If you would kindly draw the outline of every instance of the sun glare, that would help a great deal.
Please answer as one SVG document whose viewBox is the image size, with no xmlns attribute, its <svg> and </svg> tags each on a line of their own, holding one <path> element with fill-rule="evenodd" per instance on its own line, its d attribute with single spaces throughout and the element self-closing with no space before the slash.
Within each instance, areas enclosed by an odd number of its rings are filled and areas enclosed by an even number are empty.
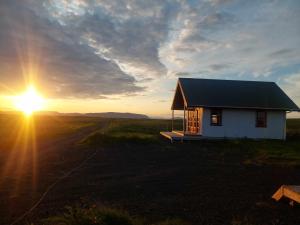
<svg viewBox="0 0 300 225">
<path fill-rule="evenodd" d="M 26 91 L 22 94 L 20 95 L 15 97 L 15 105 L 16 109 L 21 111 L 25 114 L 27 115 L 31 115 L 34 112 L 43 109 L 44 105 L 44 101 L 43 97 L 39 95 L 39 94 L 34 87 L 35 86 L 29 86 Z"/>
</svg>

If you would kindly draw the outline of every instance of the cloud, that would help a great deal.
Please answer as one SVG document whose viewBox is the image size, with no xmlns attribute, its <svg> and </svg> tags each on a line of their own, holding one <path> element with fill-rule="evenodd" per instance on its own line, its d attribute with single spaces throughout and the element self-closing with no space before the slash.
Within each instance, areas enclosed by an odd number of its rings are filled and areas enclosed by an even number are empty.
<svg viewBox="0 0 300 225">
<path fill-rule="evenodd" d="M 299 103 L 300 101 L 300 91 L 299 93 L 300 87 L 300 71 L 296 72 L 298 73 L 291 74 L 285 77 L 280 80 L 283 88 L 288 94 L 291 97 L 297 102 Z"/>
<path fill-rule="evenodd" d="M 291 67 L 299 62 L 300 58 L 300 38 L 299 40 L 300 31 L 297 27 L 300 22 L 300 17 L 298 11 L 300 7 L 297 1 L 284 2 L 278 1 L 258 2 L 260 1 L 233 1 L 229 4 L 220 4 L 224 1 L 208 1 L 189 8 L 177 18 L 184 22 L 178 22 L 179 29 L 173 32 L 172 39 L 161 48 L 162 59 L 169 70 L 174 70 L 173 74 L 180 72 L 188 72 L 194 76 L 202 76 L 204 75 L 196 72 L 203 71 L 207 77 L 221 78 L 242 79 L 266 79 L 275 81 L 278 80 L 278 71 Z M 214 6 L 211 8 L 207 3 Z M 179 61 L 176 59 L 184 59 Z"/>
<path fill-rule="evenodd" d="M 20 1 L 14 0 L 3 0 L 0 4 L 0 51 L 1 84 L 11 88 L 17 87 L 23 78 L 24 70 L 30 72 L 32 63 L 36 68 L 36 78 L 51 96 L 59 98 L 99 98 L 110 96 L 133 96 L 159 92 L 153 89 L 164 89 L 152 84 L 167 82 L 180 76 L 205 77 L 210 78 L 255 79 L 278 81 L 283 75 L 296 73 L 291 69 L 300 62 L 300 32 L 299 28 L 300 20 L 299 12 L 300 6 L 298 1 L 242 1 L 216 0 L 188 1 L 178 0 L 170 1 L 152 0 L 93 0 L 45 0 L 41 1 L 29 0 Z"/>
<path fill-rule="evenodd" d="M 212 64 L 214 65 L 210 65 L 210 67 L 212 70 L 217 71 L 228 68 L 230 66 L 227 64 Z"/>
<path fill-rule="evenodd" d="M 76 29 L 76 35 L 81 39 L 80 41 L 93 49 L 101 57 L 113 62 L 118 65 L 123 72 L 132 76 L 139 80 L 146 77 L 159 76 L 166 74 L 166 68 L 160 61 L 158 55 L 158 50 L 161 44 L 166 38 L 168 34 L 168 20 L 172 17 L 172 13 L 168 12 L 166 8 L 167 4 L 160 1 L 98 1 L 89 4 L 86 8 L 87 13 L 81 16 L 74 16 L 70 19 L 54 11 L 49 11 L 51 18 L 65 25 L 64 31 L 72 34 Z M 49 1 L 50 9 L 53 3 Z"/>
<path fill-rule="evenodd" d="M 295 73 L 291 74 L 290 74 L 282 78 L 280 78 L 279 82 L 281 86 L 283 89 L 292 100 L 296 103 L 299 108 L 300 106 L 300 91 L 299 93 L 300 87 L 300 70 Z M 288 114 L 288 117 L 293 118 L 293 117 L 298 118 L 299 118 L 299 112 L 293 112 Z"/>
<path fill-rule="evenodd" d="M 268 55 L 271 57 L 279 57 L 287 55 L 293 52 L 293 49 L 280 49 L 282 50 L 278 50 L 273 52 Z"/>
<path fill-rule="evenodd" d="M 39 81 L 51 96 L 66 98 L 72 97 L 81 98 L 98 98 L 104 95 L 117 94 L 129 94 L 145 91 L 143 83 L 150 82 L 155 77 L 165 76 L 167 68 L 159 61 L 158 50 L 161 42 L 163 42 L 168 31 L 164 22 L 169 14 L 163 10 L 164 5 L 144 2 L 140 3 L 133 1 L 114 2 L 109 1 L 97 2 L 90 4 L 86 1 L 45 1 L 40 4 L 29 0 L 22 3 L 12 1 L 2 2 L 1 10 L 5 16 L 0 23 L 0 29 L 1 65 L 1 82 L 14 86 L 23 78 L 22 64 L 30 64 L 33 60 L 41 69 L 38 77 Z"/>
<path fill-rule="evenodd" d="M 237 22 L 237 18 L 232 14 L 225 12 L 216 12 L 214 13 L 209 15 L 203 18 L 203 20 L 199 23 L 197 25 L 198 28 L 205 29 L 211 29 L 213 30 L 217 28 L 223 28 L 224 30 L 224 26 L 229 25 L 231 25 Z"/>
<path fill-rule="evenodd" d="M 232 2 L 234 0 L 208 0 L 209 3 L 214 6 L 222 4 L 224 4 Z"/>
</svg>

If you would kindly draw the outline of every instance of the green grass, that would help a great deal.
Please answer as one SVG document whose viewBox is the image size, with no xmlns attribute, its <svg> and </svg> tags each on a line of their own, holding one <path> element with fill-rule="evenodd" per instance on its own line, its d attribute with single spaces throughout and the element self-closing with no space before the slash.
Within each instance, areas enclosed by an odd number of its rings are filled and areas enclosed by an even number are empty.
<svg viewBox="0 0 300 225">
<path fill-rule="evenodd" d="M 249 217 L 244 218 L 245 212 L 238 214 L 231 224 L 264 224 L 256 222 L 256 218 L 267 213 L 263 213 L 265 208 L 259 209 L 255 208 L 256 201 L 264 201 L 283 181 L 289 183 L 297 178 L 300 162 L 300 119 L 287 120 L 287 140 L 251 140 L 247 139 L 231 140 L 206 140 L 171 144 L 169 140 L 162 137 L 158 132 L 170 129 L 172 123 L 168 120 L 149 120 L 109 119 L 78 117 L 35 117 L 37 141 L 55 141 L 53 148 L 39 148 L 39 191 L 39 195 L 53 181 L 55 177 L 79 164 L 89 153 L 94 151 L 96 146 L 100 149 L 96 158 L 79 171 L 83 176 L 75 175 L 69 180 L 65 181 L 67 185 L 61 184 L 57 186 L 57 193 L 51 193 L 57 197 L 58 205 L 53 205 L 51 200 L 40 207 L 52 215 L 59 211 L 64 204 L 75 204 L 79 197 L 87 196 L 94 200 L 112 207 L 119 206 L 128 210 L 131 214 L 123 211 L 99 207 L 83 208 L 70 207 L 63 213 L 48 218 L 40 223 L 36 223 L 41 217 L 33 218 L 36 225 L 42 224 L 61 225 L 93 224 L 112 225 L 122 224 L 151 225 L 151 222 L 135 217 L 140 214 L 157 225 L 184 225 L 183 221 L 177 219 L 158 221 L 169 217 L 178 216 L 192 222 L 198 212 L 215 212 L 215 205 L 221 205 L 235 200 L 244 199 L 241 203 L 241 209 L 253 206 L 260 214 L 256 215 L 256 211 L 249 213 Z M 0 117 L 0 143 L 1 149 L 0 160 L 3 169 L 9 156 L 16 137 L 14 131 L 20 129 L 21 118 L 13 117 Z M 12 199 L 16 206 L 13 213 L 20 214 L 25 211 L 32 200 L 28 190 L 32 185 L 30 159 L 22 171 L 27 176 L 22 176 L 20 195 Z M 7 174 L 8 179 L 3 184 L 0 191 L 0 198 L 4 203 L 10 196 L 10 190 L 14 182 L 15 171 L 21 158 L 13 158 L 11 173 Z M 82 145 L 70 146 L 65 147 L 58 139 L 68 140 L 70 132 L 77 137 L 76 142 L 83 138 Z M 2 206 L 0 223 L 5 224 L 9 222 L 11 214 Z M 256 184 L 261 187 L 260 193 L 253 193 L 245 188 L 256 182 L 257 177 L 264 173 Z M 177 120 L 174 127 L 180 129 L 183 121 Z M 222 185 L 228 183 L 222 190 L 215 189 L 217 183 Z M 11 136 L 10 148 L 5 148 L 4 142 L 8 141 Z M 80 130 L 92 126 L 96 131 L 89 129 L 87 133 Z M 206 206 L 198 206 L 198 201 L 210 203 Z M 236 215 L 235 211 L 230 209 L 227 216 Z M 180 207 L 187 207 L 190 211 L 181 211 Z M 238 178 L 231 175 L 234 168 Z M 283 173 L 276 177 L 277 171 L 284 171 Z M 195 205 L 190 204 L 199 196 Z M 238 193 L 239 188 L 244 188 L 242 193 Z M 276 206 L 271 202 L 267 202 L 271 207 Z M 222 213 L 228 212 L 223 207 Z M 245 176 L 242 182 L 238 179 Z M 147 205 L 154 207 L 148 210 Z M 159 209 L 164 206 L 166 211 Z M 278 214 L 274 211 L 276 219 Z M 262 169 L 262 164 L 267 170 Z M 95 217 L 100 220 L 95 222 Z M 95 132 L 88 136 L 89 132 Z M 182 196 L 186 190 L 186 196 Z M 292 167 L 287 169 L 283 167 Z"/>
<path fill-rule="evenodd" d="M 89 208 L 71 207 L 66 207 L 67 211 L 63 214 L 47 218 L 42 221 L 44 225 L 93 225 L 91 224 L 98 225 L 140 225 L 139 221 L 129 216 L 127 212 L 122 211 L 104 207 L 100 208 L 93 207 Z"/>
<path fill-rule="evenodd" d="M 287 119 L 287 141 L 269 140 L 262 140 L 258 141 L 252 140 L 235 140 L 213 141 L 201 141 L 201 146 L 207 148 L 217 151 L 224 155 L 241 154 L 246 156 L 245 163 L 276 163 L 284 165 L 296 165 L 300 164 L 300 119 Z M 163 148 L 169 145 L 168 141 L 163 139 L 158 132 L 171 129 L 171 120 L 146 120 L 142 119 L 138 120 L 122 119 L 106 119 L 106 124 L 103 128 L 85 138 L 82 142 L 97 146 L 106 145 L 131 144 L 131 143 L 152 145 Z M 38 116 L 34 118 L 36 139 L 42 142 L 45 140 L 51 140 L 63 137 L 80 129 L 96 125 L 103 121 L 99 118 L 77 117 L 54 117 Z M 0 142 L 2 146 L 7 146 L 15 140 L 21 127 L 24 125 L 24 118 L 16 116 L 0 116 Z M 180 147 L 185 149 L 196 145 L 200 146 L 200 144 L 196 142 L 192 144 L 186 143 Z M 182 120 L 177 120 L 174 125 L 175 129 L 181 129 L 182 124 Z"/>
<path fill-rule="evenodd" d="M 287 138 L 291 140 L 292 139 L 298 139 L 299 141 L 300 137 L 300 119 L 288 119 L 287 122 Z"/>
<path fill-rule="evenodd" d="M 156 143 L 162 140 L 160 136 L 159 132 L 163 130 L 167 130 L 171 128 L 171 122 L 168 120 L 139 120 L 117 119 L 111 119 L 107 127 L 96 132 L 86 139 L 87 142 L 94 144 L 101 144 L 126 143 Z M 175 123 L 178 124 L 178 122 Z"/>
<path fill-rule="evenodd" d="M 42 220 L 40 224 L 47 225 L 187 225 L 187 223 L 182 220 L 178 219 L 169 219 L 153 224 L 148 223 L 143 219 L 131 216 L 125 211 L 111 208 L 103 207 L 98 207 L 94 206 L 85 208 L 76 206 L 77 207 L 70 207 L 66 207 L 66 212 L 60 215 L 50 217 Z"/>
<path fill-rule="evenodd" d="M 245 158 L 244 163 L 249 164 L 275 164 L 285 166 L 300 165 L 300 151 L 299 149 L 300 145 L 300 141 L 294 139 L 292 140 L 283 141 L 277 140 L 239 140 L 223 142 L 217 146 L 223 153 L 228 155 L 231 154 L 240 154 Z"/>
<path fill-rule="evenodd" d="M 224 157 L 237 155 L 241 156 L 246 164 L 276 164 L 284 166 L 300 165 L 300 119 L 289 119 L 287 122 L 287 141 L 275 140 L 254 140 L 248 139 L 226 140 L 216 140 L 202 141 L 190 143 L 187 142 L 179 147 L 183 149 L 194 148 L 207 148 L 218 153 Z M 169 142 L 161 137 L 159 133 L 161 131 L 170 129 L 171 125 L 171 122 L 167 120 L 125 120 L 116 119 L 110 121 L 107 127 L 96 132 L 88 137 L 84 142 L 97 146 L 106 145 L 131 144 L 129 143 L 153 145 L 153 147 L 157 147 L 164 148 L 169 145 Z M 175 128 L 176 126 L 179 130 L 181 126 L 181 121 L 175 121 Z"/>
<path fill-rule="evenodd" d="M 42 143 L 43 142 L 48 140 L 53 141 L 53 140 L 62 138 L 83 128 L 93 126 L 96 124 L 96 120 L 92 118 L 76 117 L 66 117 L 44 116 L 36 116 L 29 119 L 21 115 L 0 115 L 0 147 L 5 147 L 10 146 L 16 141 L 17 137 L 22 137 L 34 135 L 35 139 Z"/>
</svg>

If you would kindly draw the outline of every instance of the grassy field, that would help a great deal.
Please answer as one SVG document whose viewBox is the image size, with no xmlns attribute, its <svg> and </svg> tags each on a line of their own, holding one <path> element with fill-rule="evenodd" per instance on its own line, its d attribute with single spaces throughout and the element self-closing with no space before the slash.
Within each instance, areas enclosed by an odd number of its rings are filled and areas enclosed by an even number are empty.
<svg viewBox="0 0 300 225">
<path fill-rule="evenodd" d="M 93 205 L 110 207 L 127 211 L 133 218 L 138 217 L 150 224 L 169 219 L 179 219 L 191 224 L 225 225 L 300 224 L 300 206 L 291 207 L 285 202 L 274 202 L 270 197 L 281 184 L 300 184 L 300 119 L 292 119 L 287 121 L 287 141 L 265 140 L 259 141 L 245 140 L 206 141 L 178 143 L 173 144 L 159 135 L 159 131 L 169 129 L 171 125 L 168 120 L 142 120 L 108 119 L 80 117 L 37 117 L 25 126 L 35 130 L 35 135 L 30 131 L 20 130 L 26 123 L 22 117 L 2 115 L 0 119 L 0 170 L 1 174 L 0 185 L 0 224 L 8 224 L 32 206 L 50 185 L 72 168 L 79 164 L 92 153 L 97 152 L 86 164 L 58 183 L 35 209 L 18 224 L 25 224 L 32 221 L 36 224 L 41 224 L 41 219 L 62 213 L 66 205 Z M 181 122 L 177 121 L 176 126 L 180 127 Z"/>
<path fill-rule="evenodd" d="M 287 141 L 273 140 L 257 140 L 224 140 L 219 141 L 213 140 L 205 140 L 200 142 L 201 147 L 210 148 L 224 155 L 239 154 L 245 159 L 245 163 L 268 164 L 279 164 L 283 166 L 300 165 L 300 154 L 299 149 L 300 145 L 300 119 L 291 119 L 287 121 Z M 102 146 L 114 144 L 127 143 L 146 143 L 165 147 L 165 142 L 159 135 L 159 131 L 168 130 L 171 126 L 170 121 L 164 120 L 122 120 L 111 120 L 108 126 L 89 136 L 86 141 L 97 146 Z M 182 148 L 190 147 L 194 147 L 198 148 L 199 142 L 187 142 Z M 175 128 L 180 130 L 182 125 L 182 120 L 176 121 Z"/>
</svg>

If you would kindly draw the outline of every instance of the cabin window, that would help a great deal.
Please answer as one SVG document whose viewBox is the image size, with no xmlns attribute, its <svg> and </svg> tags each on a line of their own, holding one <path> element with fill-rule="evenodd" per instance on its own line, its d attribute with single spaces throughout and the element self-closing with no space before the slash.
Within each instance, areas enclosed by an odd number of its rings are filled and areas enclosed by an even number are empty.
<svg viewBox="0 0 300 225">
<path fill-rule="evenodd" d="M 267 112 L 265 111 L 257 111 L 256 114 L 256 127 L 260 127 L 264 128 L 267 127 Z"/>
<path fill-rule="evenodd" d="M 211 109 L 211 114 L 210 118 L 211 122 L 211 126 L 221 126 L 222 124 L 222 110 L 220 109 Z"/>
</svg>

